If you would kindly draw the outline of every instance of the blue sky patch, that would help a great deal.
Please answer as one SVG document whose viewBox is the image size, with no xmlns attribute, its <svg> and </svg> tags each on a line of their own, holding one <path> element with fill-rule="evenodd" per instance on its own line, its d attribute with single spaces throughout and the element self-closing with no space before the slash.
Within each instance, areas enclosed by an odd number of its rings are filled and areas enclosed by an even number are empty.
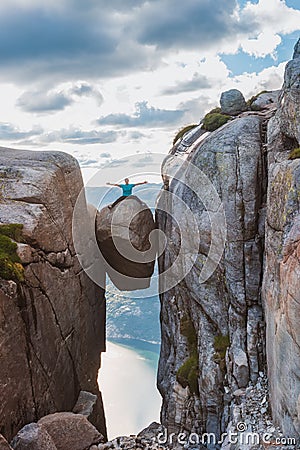
<svg viewBox="0 0 300 450">
<path fill-rule="evenodd" d="M 268 67 L 274 66 L 291 59 L 293 55 L 293 50 L 295 43 L 300 36 L 300 32 L 297 31 L 286 36 L 282 36 L 282 40 L 281 44 L 277 47 L 276 52 L 276 57 L 275 61 L 270 54 L 263 58 L 262 57 L 256 58 L 247 54 L 241 50 L 236 54 L 232 55 L 221 55 L 221 59 L 226 65 L 231 72 L 231 76 L 235 76 L 240 75 L 246 72 L 249 73 L 257 73 Z"/>
</svg>

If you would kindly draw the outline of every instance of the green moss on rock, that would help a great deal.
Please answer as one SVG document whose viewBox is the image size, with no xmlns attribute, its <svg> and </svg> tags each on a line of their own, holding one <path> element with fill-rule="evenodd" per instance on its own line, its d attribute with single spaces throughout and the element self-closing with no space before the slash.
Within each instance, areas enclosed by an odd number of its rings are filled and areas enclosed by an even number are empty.
<svg viewBox="0 0 300 450">
<path fill-rule="evenodd" d="M 214 337 L 214 348 L 215 350 L 221 358 L 225 358 L 226 352 L 230 344 L 230 340 L 228 335 L 224 335 L 220 334 Z"/>
<path fill-rule="evenodd" d="M 8 224 L 6 225 L 0 225 L 0 277 L 7 280 L 21 281 L 24 280 L 24 269 L 21 263 L 21 261 L 17 253 L 17 244 L 12 239 L 19 241 L 21 237 L 21 233 L 23 226 L 20 224 Z"/>
<path fill-rule="evenodd" d="M 180 366 L 177 372 L 176 377 L 177 381 L 184 387 L 188 386 L 191 392 L 197 395 L 199 394 L 198 381 L 199 370 L 198 361 L 198 357 L 197 336 L 195 328 L 190 318 L 183 317 L 180 323 L 180 331 L 182 335 L 186 338 L 187 342 L 188 350 L 190 355 L 188 359 Z"/>
<path fill-rule="evenodd" d="M 294 148 L 289 155 L 289 159 L 292 160 L 300 158 L 300 148 L 298 147 L 299 148 Z"/>
<path fill-rule="evenodd" d="M 226 366 L 225 361 L 226 351 L 230 344 L 230 340 L 228 335 L 224 335 L 220 334 L 214 337 L 214 346 L 215 352 L 214 359 L 219 365 L 222 371 L 224 371 Z"/>
<path fill-rule="evenodd" d="M 12 224 L 4 224 L 0 225 L 0 235 L 4 235 L 9 237 L 14 240 L 18 242 L 20 241 L 22 234 L 23 225 L 22 224 L 14 223 Z"/>
<path fill-rule="evenodd" d="M 184 388 L 188 386 L 191 392 L 195 394 L 199 394 L 198 381 L 199 370 L 198 367 L 198 355 L 192 355 L 184 362 L 177 372 L 176 379 Z"/>
<path fill-rule="evenodd" d="M 190 318 L 184 317 L 183 317 L 180 323 L 180 331 L 183 336 L 187 338 L 189 352 L 192 353 L 197 349 L 197 336 L 195 328 L 193 323 Z"/>
<path fill-rule="evenodd" d="M 214 131 L 222 126 L 232 119 L 231 116 L 224 114 L 219 113 L 221 112 L 214 112 L 219 110 L 219 108 L 216 108 L 210 112 L 206 114 L 202 121 L 202 129 L 204 129 L 211 132 Z"/>
<path fill-rule="evenodd" d="M 221 108 L 220 107 L 217 107 L 213 108 L 211 111 L 210 110 L 208 114 L 219 113 L 221 113 Z"/>
</svg>

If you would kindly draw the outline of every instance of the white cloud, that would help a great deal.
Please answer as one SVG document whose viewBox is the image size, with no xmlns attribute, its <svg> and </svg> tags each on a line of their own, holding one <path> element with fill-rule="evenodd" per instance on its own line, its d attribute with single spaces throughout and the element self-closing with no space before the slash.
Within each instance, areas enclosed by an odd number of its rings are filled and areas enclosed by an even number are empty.
<svg viewBox="0 0 300 450">
<path fill-rule="evenodd" d="M 270 54 L 275 60 L 276 58 L 275 51 L 277 47 L 281 42 L 281 37 L 277 34 L 272 33 L 274 32 L 269 31 L 265 31 L 260 33 L 257 37 L 246 40 L 241 43 L 241 47 L 244 52 L 252 56 L 257 57 L 264 57 Z"/>
<path fill-rule="evenodd" d="M 231 39 L 224 39 L 219 43 L 218 48 L 219 53 L 231 54 L 235 54 L 241 49 L 246 53 L 255 57 L 264 57 L 271 53 L 272 58 L 276 58 L 276 50 L 282 39 L 280 35 L 286 35 L 294 32 L 300 30 L 300 11 L 287 6 L 284 0 L 258 0 L 258 3 L 247 2 L 243 8 L 237 6 L 234 15 L 236 22 L 240 24 L 240 30 L 237 31 L 235 38 Z"/>
<path fill-rule="evenodd" d="M 53 114 L 63 110 L 68 106 L 72 105 L 76 101 L 80 101 L 84 97 L 90 97 L 94 99 L 100 107 L 103 102 L 103 98 L 99 90 L 89 83 L 83 82 L 79 82 L 69 86 L 59 86 L 54 89 L 46 90 L 44 86 L 38 89 L 25 91 L 17 100 L 16 105 L 26 112 L 41 114 Z"/>
<path fill-rule="evenodd" d="M 283 79 L 285 66 L 285 63 L 282 63 L 277 66 L 273 66 L 265 69 L 258 73 L 245 73 L 241 75 L 237 76 L 233 78 L 233 83 L 234 87 L 242 91 L 247 98 L 254 95 L 263 90 L 276 90 L 280 89 L 283 83 Z"/>
<path fill-rule="evenodd" d="M 281 0 L 260 0 L 255 4 L 248 2 L 245 8 L 239 11 L 239 22 L 246 24 L 253 23 L 253 32 L 248 35 L 240 35 L 237 40 L 235 49 L 231 49 L 230 53 L 236 53 L 239 48 L 250 55 L 256 57 L 264 57 L 270 54 L 275 60 L 276 56 L 276 49 L 282 41 L 281 35 L 290 34 L 300 29 L 300 11 L 289 7 Z"/>
<path fill-rule="evenodd" d="M 288 34 L 293 32 L 299 30 L 300 16 L 300 11 L 293 8 L 288 7 L 284 1 L 280 0 L 260 0 L 255 4 L 248 2 L 241 14 L 241 17 L 243 21 L 253 22 L 257 24 L 257 29 L 262 31 L 263 30 L 273 31 L 274 34 Z"/>
<path fill-rule="evenodd" d="M 243 50 L 245 72 L 250 72 L 245 63 L 271 54 L 275 59 L 278 46 L 287 34 L 299 29 L 300 11 L 287 7 L 283 0 L 259 0 L 256 4 L 248 2 L 243 9 L 236 7 L 235 1 L 217 1 L 219 12 L 221 6 L 228 9 L 220 17 L 225 21 L 218 33 L 208 29 L 209 40 L 204 42 L 198 39 L 206 31 L 196 27 L 209 25 L 199 13 L 210 1 L 189 0 L 176 11 L 169 11 L 170 0 L 148 2 L 140 0 L 112 0 L 108 3 L 103 0 L 52 0 L 2 0 L 0 7 L 8 11 L 11 4 L 20 6 L 20 17 L 25 9 L 29 18 L 32 5 L 38 5 L 40 11 L 51 10 L 50 16 L 70 11 L 70 17 L 65 16 L 60 31 L 63 38 L 69 37 L 82 18 L 82 28 L 79 32 L 79 43 L 83 42 L 82 53 L 76 54 L 77 44 L 73 47 L 73 40 L 63 39 L 66 57 L 57 60 L 54 46 L 49 46 L 48 51 L 53 51 L 54 59 L 50 60 L 43 50 L 40 59 L 35 62 L 36 66 L 31 66 L 32 48 L 29 44 L 25 53 L 16 53 L 17 69 L 3 63 L 3 70 L 15 84 L 0 84 L 0 121 L 11 123 L 11 128 L 3 128 L 3 132 L 15 134 L 21 139 L 22 130 L 38 130 L 37 125 L 44 131 L 41 136 L 25 135 L 23 140 L 17 142 L 29 148 L 40 145 L 67 151 L 73 154 L 80 149 L 81 160 L 87 165 L 96 163 L 101 155 L 108 154 L 115 158 L 139 151 L 167 152 L 170 147 L 176 130 L 189 123 L 197 123 L 205 113 L 218 103 L 221 92 L 234 87 L 241 90 L 246 98 L 264 89 L 277 89 L 282 85 L 284 63 L 262 70 L 264 61 L 256 65 L 258 73 L 245 73 L 235 76 L 221 59 L 220 54 L 224 53 L 237 54 L 236 58 L 240 57 L 239 50 Z M 164 14 L 159 17 L 160 29 L 141 21 L 137 31 L 145 36 L 146 43 L 140 42 L 134 28 L 129 27 L 139 15 L 144 20 L 146 10 L 156 12 L 162 10 Z M 96 22 L 107 38 L 107 47 L 98 40 L 92 39 Z M 42 79 L 25 78 L 22 66 L 27 74 L 27 65 L 29 75 L 34 68 L 44 74 Z M 49 27 L 47 36 L 56 37 L 55 20 L 45 22 Z M 179 30 L 173 23 L 171 29 L 164 27 L 173 18 L 183 25 Z M 193 19 L 194 30 L 190 28 L 189 11 L 199 12 Z M 99 126 L 96 122 L 98 117 L 111 117 Z M 58 80 L 54 75 L 55 70 L 63 77 Z M 10 62 L 13 55 L 4 53 Z M 44 46 L 50 42 L 54 39 L 45 39 Z M 215 19 L 213 9 L 208 16 Z M 23 109 L 15 107 L 18 100 Z M 34 28 L 40 23 L 34 19 Z M 154 130 L 154 125 L 163 126 Z M 105 17 L 98 22 L 99 15 Z M 173 45 L 172 36 L 177 39 Z M 16 38 L 17 43 L 23 41 Z M 160 95 L 164 92 L 170 95 Z"/>
</svg>

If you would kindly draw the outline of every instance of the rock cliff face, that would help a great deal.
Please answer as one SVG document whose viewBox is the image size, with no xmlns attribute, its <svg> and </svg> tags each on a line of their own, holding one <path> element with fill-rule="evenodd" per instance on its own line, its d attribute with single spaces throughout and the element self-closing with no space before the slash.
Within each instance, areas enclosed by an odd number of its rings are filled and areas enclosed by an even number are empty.
<svg viewBox="0 0 300 450">
<path fill-rule="evenodd" d="M 263 287 L 263 293 L 266 321 L 266 341 L 268 374 L 269 378 L 271 403 L 274 419 L 282 428 L 285 434 L 299 437 L 300 433 L 300 330 L 299 326 L 300 308 L 300 192 L 300 159 L 288 160 L 287 156 L 292 152 L 297 153 L 294 149 L 299 149 L 300 132 L 300 61 L 299 41 L 295 48 L 294 59 L 288 63 L 285 73 L 285 77 L 280 106 L 275 116 L 269 123 L 268 138 L 269 160 L 269 175 L 266 232 L 266 262 Z"/>
<path fill-rule="evenodd" d="M 82 270 L 75 253 L 72 235 L 72 215 L 76 199 L 83 186 L 80 170 L 77 163 L 71 156 L 61 153 L 20 151 L 0 148 L 0 176 L 1 180 L 0 219 L 1 224 L 22 224 L 23 228 L 17 250 L 25 269 L 20 281 L 0 280 L 0 304 L 1 308 L 0 337 L 1 358 L 0 373 L 0 431 L 8 440 L 26 423 L 34 421 L 51 412 L 72 410 L 80 391 L 84 389 L 98 395 L 98 403 L 92 421 L 105 435 L 105 423 L 101 398 L 97 384 L 97 374 L 100 363 L 100 353 L 105 347 L 104 325 L 105 315 L 104 292 L 91 281 Z M 82 214 L 87 215 L 86 207 Z"/>
<path fill-rule="evenodd" d="M 299 146 L 300 66 L 299 52 L 295 50 L 294 60 L 287 65 L 283 90 L 280 96 L 281 105 L 276 113 L 278 92 L 272 93 L 259 101 L 259 109 L 245 112 L 214 132 L 200 136 L 196 129 L 192 130 L 172 150 L 164 165 L 167 171 L 172 165 L 172 155 L 179 154 L 207 175 L 215 187 L 223 204 L 227 223 L 227 238 L 223 256 L 217 269 L 206 282 L 200 283 L 199 274 L 207 257 L 212 238 L 210 222 L 202 201 L 189 186 L 197 186 L 197 179 L 191 177 L 191 166 L 183 164 L 177 173 L 178 180 L 163 173 L 166 188 L 189 207 L 198 227 L 201 239 L 199 243 L 200 254 L 190 271 L 178 285 L 161 294 L 162 316 L 162 342 L 158 378 L 158 385 L 163 398 L 161 421 L 170 431 L 213 432 L 218 436 L 230 420 L 230 407 L 234 392 L 256 382 L 259 372 L 265 370 L 265 352 L 267 356 L 272 408 L 277 423 L 291 436 L 299 434 L 299 329 L 297 322 L 299 315 L 299 235 L 300 231 L 299 202 L 300 160 L 287 161 L 290 151 Z M 179 217 L 183 214 L 182 205 L 176 198 L 171 199 L 162 194 L 158 204 L 157 217 L 158 226 L 167 236 L 167 247 L 159 261 L 160 273 L 174 265 L 181 243 L 178 226 L 171 216 Z M 265 346 L 265 324 L 261 298 L 264 258 L 266 262 L 263 293 L 266 314 L 267 342 Z M 188 221 L 179 225 L 183 234 L 190 234 Z M 266 215 L 267 215 L 266 252 L 264 248 Z M 174 268 L 172 275 L 175 279 L 179 275 Z M 163 210 L 173 211 L 167 215 Z"/>
<path fill-rule="evenodd" d="M 220 433 L 222 422 L 226 417 L 230 394 L 225 394 L 225 387 L 231 390 L 245 387 L 251 379 L 255 381 L 263 358 L 261 340 L 262 314 L 259 290 L 262 273 L 262 242 L 263 230 L 261 218 L 265 176 L 261 140 L 262 119 L 257 116 L 238 118 L 205 138 L 189 156 L 189 160 L 212 180 L 224 204 L 228 230 L 228 237 L 224 256 L 217 270 L 207 282 L 200 284 L 198 278 L 204 260 L 199 257 L 189 274 L 177 286 L 161 295 L 162 311 L 162 346 L 158 377 L 160 390 L 163 396 L 162 423 L 172 430 L 179 431 L 185 430 L 200 433 L 205 431 Z M 204 206 L 187 185 L 189 177 L 189 167 L 179 178 L 171 182 L 170 191 L 188 204 L 197 222 L 201 238 L 200 255 L 206 259 L 211 240 L 210 225 Z M 158 225 L 174 243 L 167 248 L 160 262 L 160 270 L 165 271 L 166 260 L 171 267 L 177 255 L 180 240 L 173 241 L 176 234 L 175 225 L 170 217 L 158 211 Z M 188 374 L 186 383 L 181 381 L 179 376 L 193 352 L 195 361 L 195 374 Z M 173 214 L 180 218 L 181 213 L 176 211 L 181 205 L 175 200 L 172 206 Z M 193 349 L 189 343 L 189 333 L 195 333 Z M 188 223 L 182 229 L 182 233 L 189 234 Z M 227 363 L 224 357 L 228 346 Z M 188 377 L 195 377 L 192 385 Z"/>
</svg>

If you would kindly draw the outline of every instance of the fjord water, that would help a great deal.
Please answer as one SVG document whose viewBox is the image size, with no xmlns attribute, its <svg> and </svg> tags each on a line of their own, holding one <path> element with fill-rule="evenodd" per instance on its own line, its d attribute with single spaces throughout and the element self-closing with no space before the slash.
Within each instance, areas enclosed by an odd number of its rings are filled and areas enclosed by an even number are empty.
<svg viewBox="0 0 300 450">
<path fill-rule="evenodd" d="M 108 438 L 112 439 L 118 436 L 136 434 L 144 428 L 154 421 L 159 421 L 159 414 L 161 399 L 155 385 L 156 371 L 155 367 L 151 367 L 143 357 L 137 352 L 128 348 L 109 342 L 107 344 L 107 353 L 103 354 L 102 363 L 102 367 L 99 373 L 99 386 L 101 387 L 107 424 Z"/>
<path fill-rule="evenodd" d="M 159 415 L 161 399 L 156 387 L 156 377 L 160 343 L 159 318 L 159 301 L 158 296 L 143 298 L 131 298 L 121 293 L 110 284 L 106 294 L 107 300 L 107 352 L 102 354 L 102 362 L 99 374 L 99 387 L 102 392 L 107 423 L 108 435 L 110 439 L 122 435 L 136 434 L 154 421 L 159 421 Z"/>
</svg>

